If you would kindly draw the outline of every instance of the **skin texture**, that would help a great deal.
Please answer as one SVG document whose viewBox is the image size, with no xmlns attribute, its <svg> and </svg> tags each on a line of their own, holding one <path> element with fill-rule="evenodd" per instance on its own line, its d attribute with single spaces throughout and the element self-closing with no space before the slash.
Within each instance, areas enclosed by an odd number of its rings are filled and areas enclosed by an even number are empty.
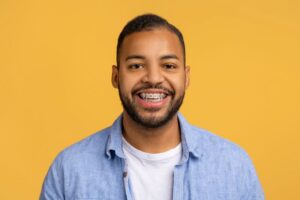
<svg viewBox="0 0 300 200">
<path fill-rule="evenodd" d="M 175 147 L 180 141 L 180 131 L 176 114 L 183 100 L 185 92 L 189 84 L 189 67 L 185 66 L 182 48 L 177 35 L 164 28 L 156 28 L 152 30 L 133 33 L 127 36 L 123 42 L 120 51 L 120 65 L 112 67 L 112 83 L 115 88 L 118 88 L 123 107 L 128 107 L 124 109 L 123 122 L 123 135 L 130 144 L 144 152 L 155 153 L 163 152 Z M 168 96 L 160 103 L 149 103 L 142 100 L 137 94 L 141 92 L 150 93 L 163 93 Z M 136 117 L 132 117 L 134 113 Z"/>
</svg>

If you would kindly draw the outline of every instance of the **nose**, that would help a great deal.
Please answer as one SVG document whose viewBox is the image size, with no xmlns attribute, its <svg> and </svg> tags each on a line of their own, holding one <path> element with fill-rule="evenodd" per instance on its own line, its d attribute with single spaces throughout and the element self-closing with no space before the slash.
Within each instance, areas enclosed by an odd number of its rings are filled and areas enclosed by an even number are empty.
<svg viewBox="0 0 300 200">
<path fill-rule="evenodd" d="M 151 65 L 147 66 L 146 74 L 145 75 L 142 80 L 145 84 L 146 83 L 153 85 L 156 85 L 161 84 L 164 80 L 164 78 L 162 70 L 158 64 L 154 64 L 156 65 Z"/>
</svg>

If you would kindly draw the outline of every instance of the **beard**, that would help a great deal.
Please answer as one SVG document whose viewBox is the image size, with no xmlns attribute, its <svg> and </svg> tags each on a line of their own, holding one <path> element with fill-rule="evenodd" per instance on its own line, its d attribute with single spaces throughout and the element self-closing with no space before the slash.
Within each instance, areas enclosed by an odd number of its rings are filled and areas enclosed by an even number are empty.
<svg viewBox="0 0 300 200">
<path fill-rule="evenodd" d="M 178 98 L 174 99 L 175 95 L 175 92 L 169 92 L 172 94 L 171 97 L 171 101 L 169 105 L 168 106 L 166 113 L 161 117 L 151 116 L 153 117 L 143 117 L 139 112 L 137 108 L 137 106 L 135 102 L 130 100 L 127 96 L 123 94 L 120 88 L 120 86 L 118 86 L 119 95 L 123 108 L 134 121 L 145 128 L 152 129 L 158 128 L 164 125 L 171 120 L 178 111 L 182 104 L 185 94 L 185 92 L 181 95 Z M 160 108 L 148 108 L 143 110 L 150 112 L 154 112 L 153 113 L 160 110 Z M 142 89 L 159 88 L 163 89 L 160 87 L 145 87 Z M 135 91 L 131 94 L 134 95 Z"/>
</svg>

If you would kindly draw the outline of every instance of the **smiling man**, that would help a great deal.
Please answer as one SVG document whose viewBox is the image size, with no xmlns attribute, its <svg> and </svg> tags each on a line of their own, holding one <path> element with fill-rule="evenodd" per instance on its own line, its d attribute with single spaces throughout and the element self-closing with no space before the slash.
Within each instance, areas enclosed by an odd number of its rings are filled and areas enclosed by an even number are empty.
<svg viewBox="0 0 300 200">
<path fill-rule="evenodd" d="M 135 18 L 126 25 L 119 36 L 117 48 L 117 64 L 112 67 L 112 84 L 118 91 L 124 110 L 121 116 L 109 127 L 71 146 L 59 154 L 51 166 L 44 182 L 40 200 L 69 200 L 80 199 L 119 200 L 123 199 L 134 200 L 183 200 L 187 199 L 198 200 L 263 200 L 264 196 L 253 166 L 247 154 L 236 145 L 215 135 L 189 124 L 178 111 L 183 101 L 186 90 L 189 84 L 189 68 L 185 62 L 185 46 L 183 37 L 180 31 L 164 19 L 156 15 L 146 14 Z"/>
</svg>

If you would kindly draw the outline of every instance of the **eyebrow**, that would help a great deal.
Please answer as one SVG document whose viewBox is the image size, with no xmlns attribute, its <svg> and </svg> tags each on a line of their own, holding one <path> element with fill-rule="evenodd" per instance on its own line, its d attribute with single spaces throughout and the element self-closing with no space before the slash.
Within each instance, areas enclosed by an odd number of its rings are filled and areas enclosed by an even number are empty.
<svg viewBox="0 0 300 200">
<path fill-rule="evenodd" d="M 127 61 L 131 59 L 145 59 L 145 57 L 140 55 L 129 55 L 131 56 L 127 56 L 125 60 Z"/>
<path fill-rule="evenodd" d="M 170 59 L 175 59 L 179 60 L 179 59 L 175 54 L 171 54 L 169 55 L 165 55 L 160 58 L 161 60 Z"/>
<path fill-rule="evenodd" d="M 178 56 L 177 56 L 174 54 L 168 54 L 170 55 L 165 55 L 160 57 L 160 60 L 172 59 L 176 59 L 179 60 Z M 144 56 L 140 55 L 129 55 L 131 56 L 127 56 L 125 60 L 127 61 L 131 59 L 141 59 L 145 60 L 146 58 Z"/>
</svg>

